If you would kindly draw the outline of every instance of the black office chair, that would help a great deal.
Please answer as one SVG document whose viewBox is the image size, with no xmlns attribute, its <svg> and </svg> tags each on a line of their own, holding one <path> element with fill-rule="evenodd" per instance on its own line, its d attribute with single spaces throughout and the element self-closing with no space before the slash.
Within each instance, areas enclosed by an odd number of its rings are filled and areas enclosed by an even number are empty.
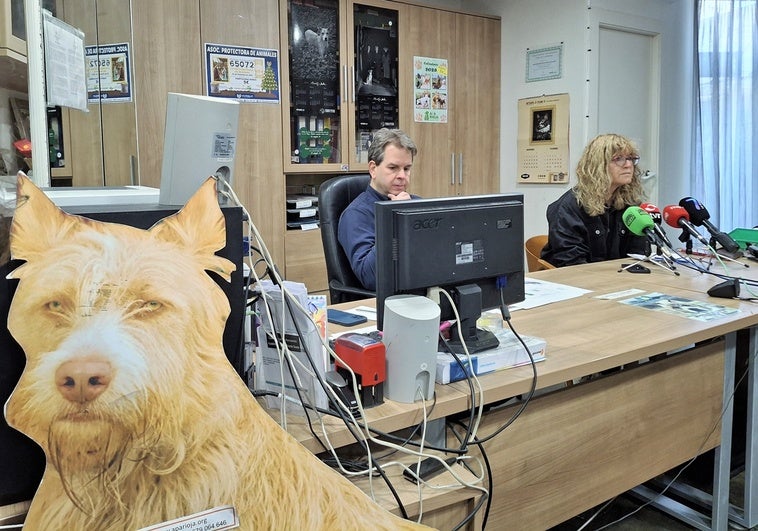
<svg viewBox="0 0 758 531">
<path fill-rule="evenodd" d="M 364 289 L 352 270 L 348 259 L 338 240 L 338 224 L 340 215 L 350 202 L 367 188 L 370 178 L 369 174 L 358 174 L 339 176 L 328 180 L 319 187 L 319 222 L 327 269 L 328 282 L 330 293 L 330 303 L 334 304 L 374 297 L 374 292 Z"/>
</svg>

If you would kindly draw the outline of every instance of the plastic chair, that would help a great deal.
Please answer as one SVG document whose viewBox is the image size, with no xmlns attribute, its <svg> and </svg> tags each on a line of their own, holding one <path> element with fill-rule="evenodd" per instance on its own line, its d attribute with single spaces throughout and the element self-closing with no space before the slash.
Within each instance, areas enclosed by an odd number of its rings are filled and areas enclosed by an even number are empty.
<svg viewBox="0 0 758 531">
<path fill-rule="evenodd" d="M 528 238 L 525 242 L 525 246 L 528 272 L 531 272 L 555 268 L 555 266 L 540 258 L 541 251 L 547 243 L 548 239 L 548 235 L 539 235 Z"/>
<path fill-rule="evenodd" d="M 370 174 L 356 174 L 336 177 L 324 182 L 319 189 L 319 219 L 321 235 L 325 258 L 330 296 L 330 303 L 334 304 L 375 297 L 375 293 L 364 288 L 353 272 L 348 259 L 338 240 L 338 229 L 339 217 L 346 207 L 361 193 L 366 189 L 370 181 Z"/>
</svg>

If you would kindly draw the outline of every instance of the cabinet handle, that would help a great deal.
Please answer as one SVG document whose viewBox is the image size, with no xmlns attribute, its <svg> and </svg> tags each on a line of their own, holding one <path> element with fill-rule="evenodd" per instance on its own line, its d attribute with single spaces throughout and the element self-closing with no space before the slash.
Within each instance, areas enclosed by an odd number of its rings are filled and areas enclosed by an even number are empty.
<svg viewBox="0 0 758 531">
<path fill-rule="evenodd" d="M 451 180 L 450 182 L 451 186 L 455 186 L 455 153 L 451 153 L 451 165 L 450 170 Z"/>
<path fill-rule="evenodd" d="M 343 65 L 343 94 L 342 101 L 346 103 L 348 100 L 348 82 L 347 69 L 347 65 Z"/>
<path fill-rule="evenodd" d="M 134 186 L 138 185 L 136 177 L 136 159 L 135 155 L 130 155 L 129 159 L 130 169 L 130 181 L 132 186 Z"/>
<path fill-rule="evenodd" d="M 352 102 L 354 103 L 356 102 L 355 85 L 354 78 L 355 80 L 355 66 L 351 64 L 351 75 L 350 79 L 351 97 Z"/>
<path fill-rule="evenodd" d="M 459 172 L 458 176 L 459 184 L 462 185 L 463 183 L 463 154 L 459 152 Z"/>
</svg>

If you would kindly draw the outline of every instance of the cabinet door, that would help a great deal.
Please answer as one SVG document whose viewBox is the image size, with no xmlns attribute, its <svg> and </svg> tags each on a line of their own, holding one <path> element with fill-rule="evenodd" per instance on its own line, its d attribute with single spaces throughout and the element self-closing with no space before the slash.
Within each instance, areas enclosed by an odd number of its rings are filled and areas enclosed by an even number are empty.
<svg viewBox="0 0 758 531">
<path fill-rule="evenodd" d="M 281 3 L 282 97 L 282 111 L 284 158 L 284 169 L 291 172 L 316 171 L 346 171 L 348 167 L 346 152 L 348 133 L 345 127 L 347 72 L 342 63 L 346 42 L 343 29 L 345 7 L 340 0 L 324 0 L 317 3 L 303 0 L 289 0 Z"/>
<path fill-rule="evenodd" d="M 399 34 L 403 5 L 382 0 L 366 0 L 359 2 L 348 0 L 324 0 L 316 3 L 306 0 L 290 0 L 282 3 L 281 19 L 282 49 L 282 85 L 285 89 L 282 98 L 284 161 L 285 172 L 293 173 L 367 171 L 367 148 L 374 131 L 382 127 L 399 127 L 400 43 Z"/>
<path fill-rule="evenodd" d="M 138 184 L 136 168 L 137 145 L 135 107 L 134 102 L 105 102 L 89 104 L 87 113 L 72 110 L 68 112 L 71 142 L 69 147 L 64 145 L 65 160 L 71 167 L 72 185 L 77 186 L 93 187 Z M 64 2 L 63 20 L 85 32 L 85 45 L 92 46 L 122 43 L 129 43 L 131 48 L 132 35 L 129 4 L 120 0 L 100 0 L 96 3 L 86 2 Z M 110 60 L 108 56 L 97 59 Z M 57 174 L 54 168 L 51 173 Z"/>
<path fill-rule="evenodd" d="M 349 68 L 349 92 L 346 96 L 349 137 L 348 149 L 350 169 L 366 171 L 368 163 L 368 149 L 374 132 L 381 128 L 399 128 L 400 52 L 399 28 L 401 15 L 399 5 L 386 2 L 369 0 L 354 3 L 349 8 L 347 59 L 353 58 Z"/>
<path fill-rule="evenodd" d="M 455 146 L 457 195 L 471 195 L 497 192 L 499 188 L 500 90 L 500 20 L 460 14 L 456 18 L 456 61 L 451 71 L 454 76 L 455 93 L 451 96 L 455 131 Z"/>
<path fill-rule="evenodd" d="M 456 167 L 453 160 L 454 132 L 453 113 L 460 97 L 457 92 L 450 87 L 448 106 L 448 123 L 431 123 L 415 122 L 413 114 L 413 90 L 402 96 L 409 104 L 403 111 L 402 115 L 405 129 L 417 145 L 418 151 L 412 170 L 411 191 L 423 197 L 440 197 L 455 195 L 456 185 L 455 177 Z M 456 75 L 454 56 L 455 52 L 455 43 L 456 13 L 424 7 L 409 6 L 406 36 L 408 61 L 403 66 L 403 71 L 413 72 L 413 57 L 429 57 L 449 60 L 449 80 L 454 80 Z"/>
<path fill-rule="evenodd" d="M 167 92 L 203 94 L 203 54 L 200 39 L 200 21 L 198 1 L 178 0 L 166 0 L 159 2 L 151 0 L 132 0 L 132 10 L 134 33 L 134 77 L 137 119 L 139 126 L 139 169 L 142 185 L 160 187 L 167 98 Z"/>
<path fill-rule="evenodd" d="M 242 103 L 240 111 L 236 149 L 233 188 L 249 212 L 253 222 L 261 234 L 276 264 L 284 264 L 285 192 L 281 150 L 282 125 L 279 106 L 259 103 Z M 279 9 L 275 2 L 264 0 L 200 0 L 201 42 L 229 44 L 259 48 L 276 49 L 279 43 Z"/>
</svg>

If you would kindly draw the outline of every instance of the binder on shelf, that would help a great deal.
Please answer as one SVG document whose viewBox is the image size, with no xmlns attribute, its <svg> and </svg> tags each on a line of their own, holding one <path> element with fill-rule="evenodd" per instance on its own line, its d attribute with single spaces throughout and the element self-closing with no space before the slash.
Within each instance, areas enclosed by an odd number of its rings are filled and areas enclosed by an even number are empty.
<svg viewBox="0 0 758 531">
<path fill-rule="evenodd" d="M 313 195 L 299 194 L 289 194 L 286 198 L 287 209 L 292 209 L 316 208 L 318 204 L 318 196 Z"/>
</svg>

